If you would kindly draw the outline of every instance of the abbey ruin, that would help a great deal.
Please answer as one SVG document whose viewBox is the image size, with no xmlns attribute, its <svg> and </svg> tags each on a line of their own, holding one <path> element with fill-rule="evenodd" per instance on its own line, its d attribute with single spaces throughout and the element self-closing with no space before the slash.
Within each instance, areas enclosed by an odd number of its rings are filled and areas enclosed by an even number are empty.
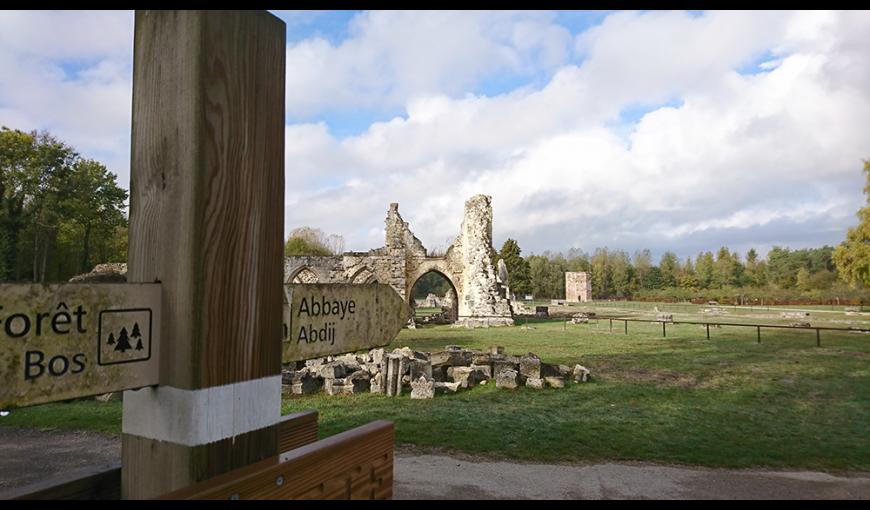
<svg viewBox="0 0 870 510">
<path fill-rule="evenodd" d="M 419 278 L 431 271 L 439 273 L 450 283 L 451 289 L 448 294 L 448 302 L 453 304 L 452 316 L 458 324 L 469 327 L 509 325 L 513 324 L 510 302 L 505 289 L 497 275 L 491 255 L 492 233 L 491 196 L 477 195 L 466 201 L 463 221 L 459 235 L 443 256 L 428 256 L 426 249 L 399 214 L 397 203 L 391 203 L 386 218 L 385 246 L 365 252 L 348 252 L 335 256 L 302 256 L 285 258 L 284 276 L 286 283 L 347 283 L 362 284 L 375 282 L 388 284 L 412 307 L 412 289 Z"/>
</svg>

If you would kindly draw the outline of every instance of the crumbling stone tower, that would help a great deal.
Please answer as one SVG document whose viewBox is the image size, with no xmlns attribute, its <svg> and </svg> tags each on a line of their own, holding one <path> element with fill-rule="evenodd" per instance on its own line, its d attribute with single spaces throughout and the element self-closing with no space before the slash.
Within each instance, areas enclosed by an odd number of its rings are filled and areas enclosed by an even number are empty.
<svg viewBox="0 0 870 510">
<path fill-rule="evenodd" d="M 459 310 L 459 323 L 469 326 L 487 326 L 513 324 L 509 301 L 502 297 L 491 254 L 492 238 L 492 217 L 491 196 L 477 195 L 466 200 L 464 217 L 459 238 L 453 244 L 447 255 L 459 258 L 458 264 L 462 269 L 463 291 L 460 295 Z"/>
<path fill-rule="evenodd" d="M 443 256 L 427 256 L 427 250 L 399 214 L 397 202 L 390 204 L 385 221 L 385 243 L 383 247 L 364 252 L 349 252 L 334 257 L 286 257 L 285 262 L 285 281 L 289 283 L 357 283 L 362 284 L 376 282 L 388 284 L 410 304 L 413 285 L 420 277 L 433 270 L 446 278 L 453 288 L 448 293 L 452 316 L 456 315 L 456 323 L 469 327 L 483 327 L 513 324 L 510 305 L 497 279 L 495 267 L 491 255 L 492 231 L 491 196 L 477 195 L 466 201 L 461 233 Z"/>
</svg>

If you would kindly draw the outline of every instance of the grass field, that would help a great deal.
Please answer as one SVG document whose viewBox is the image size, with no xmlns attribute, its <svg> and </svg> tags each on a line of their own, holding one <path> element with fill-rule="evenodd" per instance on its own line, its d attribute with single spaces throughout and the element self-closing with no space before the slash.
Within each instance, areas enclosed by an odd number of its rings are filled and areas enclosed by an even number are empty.
<svg viewBox="0 0 870 510">
<path fill-rule="evenodd" d="M 321 436 L 327 436 L 376 419 L 395 421 L 397 443 L 528 460 L 563 461 L 631 460 L 727 467 L 767 467 L 870 471 L 870 334 L 823 332 L 822 347 L 816 347 L 814 331 L 764 330 L 762 344 L 757 344 L 754 328 L 712 328 L 709 342 L 701 326 L 669 325 L 666 338 L 662 338 L 660 324 L 630 323 L 628 336 L 623 333 L 621 322 L 611 333 L 607 320 L 577 325 L 556 321 L 528 321 L 527 326 L 470 330 L 440 326 L 403 330 L 390 347 L 408 346 L 423 351 L 439 350 L 450 344 L 482 349 L 501 344 L 510 354 L 537 353 L 546 363 L 582 364 L 592 371 L 593 381 L 560 389 L 499 390 L 491 384 L 425 401 L 370 394 L 336 397 L 317 395 L 287 398 L 282 405 L 284 414 L 313 407 L 320 411 Z M 119 432 L 120 406 L 89 401 L 21 409 L 0 420 L 0 425 L 76 428 Z M 866 316 L 833 315 L 808 319 L 815 325 L 852 323 L 867 326 Z M 779 318 L 750 313 L 741 315 L 743 321 L 774 323 Z M 651 318 L 655 313 L 625 309 L 618 312 Z M 676 320 L 702 320 L 703 316 L 686 314 Z"/>
<path fill-rule="evenodd" d="M 415 317 L 420 318 L 438 313 L 442 311 L 440 307 L 417 307 L 415 310 Z"/>
</svg>

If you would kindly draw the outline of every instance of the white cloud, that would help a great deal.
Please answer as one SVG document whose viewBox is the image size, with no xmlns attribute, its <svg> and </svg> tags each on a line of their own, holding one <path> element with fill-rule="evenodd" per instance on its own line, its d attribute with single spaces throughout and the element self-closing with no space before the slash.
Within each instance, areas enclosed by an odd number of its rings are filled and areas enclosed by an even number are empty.
<svg viewBox="0 0 870 510">
<path fill-rule="evenodd" d="M 553 23 L 553 14 L 532 12 L 402 11 L 375 11 L 358 14 L 351 22 L 349 38 L 336 46 L 322 38 L 311 38 L 290 45 L 287 50 L 287 111 L 290 118 L 306 117 L 324 109 L 359 108 L 390 112 L 415 96 L 443 93 L 451 96 L 463 93 L 480 80 L 500 72 L 531 74 L 556 67 L 569 55 L 571 36 L 567 30 Z"/>
<path fill-rule="evenodd" d="M 3 11 L 0 17 L 0 124 L 24 130 L 45 129 L 74 147 L 85 156 L 101 160 L 112 171 L 119 174 L 119 181 L 126 188 L 129 181 L 129 155 L 132 91 L 132 12 L 44 11 Z"/>
<path fill-rule="evenodd" d="M 493 195 L 495 241 L 514 236 L 526 252 L 597 247 L 673 249 L 683 254 L 729 246 L 832 243 L 842 239 L 862 201 L 861 159 L 870 157 L 870 141 L 865 130 L 870 106 L 870 12 L 711 12 L 697 17 L 680 12 L 618 12 L 575 38 L 548 12 L 410 12 L 378 11 L 356 15 L 340 44 L 314 36 L 288 45 L 286 154 L 285 229 L 305 224 L 345 236 L 348 249 L 364 250 L 382 245 L 383 218 L 390 202 L 399 202 L 402 214 L 427 247 L 442 247 L 458 233 L 465 199 L 478 192 Z M 46 129 L 119 172 L 124 186 L 128 183 L 133 12 L 6 12 L 0 13 L 0 124 L 26 129 Z M 396 116 L 369 126 L 360 135 L 341 138 L 331 135 L 323 114 L 371 111 Z M 663 104 L 638 119 L 620 117 L 621 112 Z M 490 79 L 508 93 L 487 96 L 481 91 Z M 293 22 L 312 27 L 318 15 L 302 13 Z"/>
<path fill-rule="evenodd" d="M 728 13 L 691 17 L 680 13 L 616 14 L 577 40 L 586 58 L 580 66 L 564 65 L 542 90 L 523 89 L 495 97 L 436 94 L 411 98 L 406 103 L 407 116 L 376 124 L 359 136 L 319 143 L 343 168 L 321 167 L 321 172 L 365 176 L 365 199 L 359 200 L 360 187 L 335 189 L 328 195 L 343 205 L 355 202 L 353 216 L 338 215 L 318 225 L 325 230 L 344 233 L 353 249 L 373 248 L 371 232 L 379 224 L 389 202 L 397 201 L 410 226 L 426 245 L 442 245 L 444 238 L 457 234 L 464 200 L 476 192 L 493 195 L 495 238 L 516 237 L 527 251 L 620 245 L 688 247 L 692 237 L 704 236 L 708 244 L 751 243 L 755 227 L 789 228 L 755 240 L 761 246 L 795 239 L 815 245 L 836 240 L 817 238 L 822 229 L 830 237 L 833 225 L 845 226 L 860 204 L 861 158 L 870 156 L 870 143 L 862 128 L 870 114 L 870 50 L 865 52 L 870 19 L 843 12 L 811 18 L 801 13 Z M 627 105 L 664 101 L 673 96 L 683 100 L 679 107 L 663 107 L 644 115 L 627 138 L 619 135 L 610 122 Z M 742 75 L 735 71 L 768 53 L 776 55 L 779 64 L 757 74 Z M 294 206 L 288 208 L 286 224 L 303 224 L 325 216 Z M 368 232 L 365 238 L 354 235 L 355 229 Z M 732 236 L 734 229 L 745 231 L 739 239 Z"/>
</svg>

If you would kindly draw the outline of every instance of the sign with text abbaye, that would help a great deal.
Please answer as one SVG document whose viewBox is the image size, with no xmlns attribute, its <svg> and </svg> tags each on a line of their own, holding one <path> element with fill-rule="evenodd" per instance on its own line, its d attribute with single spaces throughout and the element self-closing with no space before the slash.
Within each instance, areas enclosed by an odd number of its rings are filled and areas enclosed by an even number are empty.
<svg viewBox="0 0 870 510">
<path fill-rule="evenodd" d="M 117 284 L 0 284 L 0 410 L 154 385 L 158 383 L 159 337 L 161 301 L 160 284 L 121 283 Z"/>
<path fill-rule="evenodd" d="M 284 308 L 284 335 L 282 358 L 283 362 L 298 361 L 388 345 L 411 318 L 411 309 L 393 288 L 385 284 L 293 284 L 285 286 L 287 301 Z"/>
</svg>

